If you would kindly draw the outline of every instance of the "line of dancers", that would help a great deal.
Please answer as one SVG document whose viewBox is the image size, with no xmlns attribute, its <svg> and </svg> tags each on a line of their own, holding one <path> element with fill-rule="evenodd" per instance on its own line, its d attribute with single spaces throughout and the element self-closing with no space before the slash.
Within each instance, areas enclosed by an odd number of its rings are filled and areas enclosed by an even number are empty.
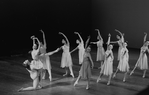
<svg viewBox="0 0 149 95">
<path fill-rule="evenodd" d="M 27 70 L 30 74 L 30 76 L 33 81 L 33 86 L 25 88 L 22 88 L 17 91 L 21 91 L 32 90 L 40 89 L 42 88 L 41 84 L 40 84 L 43 79 L 45 79 L 46 69 L 48 72 L 49 76 L 49 80 L 52 81 L 52 76 L 51 69 L 52 69 L 50 61 L 50 56 L 60 50 L 64 50 L 63 51 L 61 59 L 61 63 L 60 67 L 65 69 L 65 73 L 63 76 L 69 75 L 68 74 L 69 70 L 70 71 L 70 75 L 74 78 L 75 77 L 73 71 L 73 64 L 71 54 L 72 53 L 78 49 L 79 63 L 77 64 L 81 64 L 81 66 L 78 77 L 74 83 L 75 87 L 78 83 L 80 79 L 87 79 L 87 82 L 86 89 L 89 89 L 90 79 L 92 75 L 91 70 L 94 66 L 94 62 L 93 61 L 90 53 L 91 51 L 91 45 L 96 43 L 97 47 L 97 52 L 96 61 L 99 61 L 101 65 L 99 68 L 100 70 L 99 76 L 97 79 L 97 84 L 100 80 L 103 75 L 109 76 L 108 80 L 107 85 L 110 85 L 112 77 L 113 78 L 115 78 L 118 71 L 124 72 L 124 76 L 123 81 L 124 83 L 126 81 L 126 77 L 128 73 L 130 68 L 129 65 L 129 52 L 127 48 L 127 44 L 124 40 L 124 33 L 122 33 L 118 30 L 114 30 L 120 34 L 120 37 L 118 34 L 117 37 L 118 41 L 111 41 L 111 34 L 108 35 L 107 47 L 106 52 L 103 46 L 104 43 L 99 30 L 95 29 L 98 33 L 97 40 L 99 41 L 95 42 L 90 42 L 90 37 L 89 35 L 85 43 L 84 42 L 81 36 L 78 32 L 74 32 L 74 34 L 78 35 L 79 39 L 76 40 L 76 43 L 79 45 L 71 51 L 70 50 L 70 44 L 68 39 L 64 33 L 60 32 L 58 33 L 61 35 L 66 39 L 62 39 L 62 41 L 63 45 L 55 50 L 50 52 L 45 51 L 47 48 L 45 36 L 44 31 L 40 30 L 43 35 L 43 44 L 37 37 L 33 36 L 30 37 L 33 41 L 33 50 L 31 51 L 32 61 L 26 60 L 23 63 L 23 65 Z M 147 35 L 147 33 L 145 33 L 143 44 L 140 51 L 140 55 L 136 64 L 132 71 L 131 70 L 130 75 L 132 75 L 137 67 L 141 70 L 143 70 L 143 78 L 145 77 L 147 69 L 148 69 L 148 59 L 146 53 L 149 52 L 148 45 L 149 45 L 149 41 L 146 41 Z M 113 45 L 111 45 L 116 43 L 118 43 L 119 47 L 118 51 L 118 55 L 117 59 L 119 63 L 117 67 L 116 72 L 113 72 L 113 65 L 114 57 L 112 49 L 113 49 Z"/>
</svg>

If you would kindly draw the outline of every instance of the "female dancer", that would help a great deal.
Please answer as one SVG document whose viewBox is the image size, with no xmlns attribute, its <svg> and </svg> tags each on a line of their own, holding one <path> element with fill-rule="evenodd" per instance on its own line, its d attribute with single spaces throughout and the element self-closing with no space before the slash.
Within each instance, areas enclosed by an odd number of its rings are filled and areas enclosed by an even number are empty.
<svg viewBox="0 0 149 95">
<path fill-rule="evenodd" d="M 93 69 L 94 65 L 90 54 L 91 49 L 89 45 L 88 47 L 85 48 L 85 50 L 83 58 L 83 62 L 81 68 L 79 72 L 79 75 L 77 79 L 74 84 L 75 87 L 77 85 L 79 80 L 82 78 L 87 79 L 87 84 L 86 89 L 89 89 L 89 85 L 91 76 L 91 64 Z M 89 37 L 86 43 L 87 44 L 90 38 Z"/>
<path fill-rule="evenodd" d="M 59 34 L 63 35 L 65 37 L 66 41 L 65 41 L 63 38 L 62 43 L 65 45 L 61 46 L 61 49 L 63 49 L 62 57 L 61 62 L 61 66 L 63 69 L 64 67 L 66 72 L 63 76 L 69 75 L 68 74 L 68 67 L 70 71 L 70 75 L 74 78 L 74 76 L 72 68 L 73 65 L 71 55 L 69 49 L 70 51 L 70 44 L 67 38 L 63 33 L 59 32 Z"/>
<path fill-rule="evenodd" d="M 107 85 L 110 85 L 111 79 L 113 72 L 113 62 L 114 58 L 112 50 L 113 49 L 113 45 L 110 45 L 110 39 L 111 35 L 109 33 L 109 36 L 107 44 L 107 49 L 105 53 L 105 57 L 104 64 L 103 64 L 101 69 L 100 74 L 97 80 L 97 84 L 101 79 L 101 76 L 104 75 L 105 75 L 109 76 L 109 81 L 108 79 Z"/>
<path fill-rule="evenodd" d="M 23 63 L 23 65 L 27 70 L 30 74 L 31 79 L 32 77 L 33 82 L 33 86 L 32 87 L 22 88 L 18 90 L 19 92 L 22 91 L 32 90 L 41 89 L 42 88 L 40 84 L 39 84 L 41 80 L 42 70 L 42 68 L 38 69 L 37 69 L 35 64 L 32 64 L 32 62 L 30 62 L 27 60 L 26 59 Z"/>
<path fill-rule="evenodd" d="M 45 55 L 47 47 L 45 36 L 44 32 L 41 30 L 40 31 L 42 32 L 43 36 L 43 41 L 44 43 L 41 42 L 40 50 L 40 54 L 44 55 L 42 57 L 41 55 L 41 60 L 43 64 L 43 70 L 44 68 L 43 75 L 42 79 L 45 79 L 46 70 L 47 70 L 49 74 L 49 78 L 51 82 L 52 80 L 51 67 L 50 59 L 49 56 L 47 56 Z"/>
<path fill-rule="evenodd" d="M 82 64 L 83 60 L 84 50 L 85 52 L 84 43 L 84 42 L 82 38 L 78 32 L 73 32 L 79 36 L 80 40 L 78 39 L 77 38 L 76 42 L 78 45 L 75 49 L 70 52 L 71 53 L 75 51 L 77 49 L 79 49 L 79 64 Z"/>
<path fill-rule="evenodd" d="M 41 86 L 40 87 L 39 83 L 42 79 L 41 80 L 43 65 L 42 63 L 39 59 L 39 55 L 40 43 L 38 39 L 33 36 L 31 37 L 33 40 L 33 49 L 31 53 L 32 57 L 33 60 L 30 62 L 28 60 L 24 61 L 24 63 L 23 64 L 30 74 L 30 76 L 33 80 L 33 87 L 22 88 L 17 91 L 35 90 L 39 88 L 40 90 Z M 37 46 L 35 43 L 35 39 L 37 39 L 39 46 L 38 44 L 38 49 Z"/>
<path fill-rule="evenodd" d="M 119 69 L 121 72 L 125 72 L 123 80 L 124 83 L 125 81 L 126 76 L 129 71 L 129 62 L 128 64 L 129 58 L 128 49 L 125 47 L 127 47 L 127 43 L 125 43 L 127 42 L 123 43 L 123 46 L 120 52 L 121 56 L 120 54 L 120 59 L 119 64 L 116 71 L 113 76 L 113 79 L 115 77 Z"/>
<path fill-rule="evenodd" d="M 100 61 L 101 65 L 101 67 L 104 61 L 105 49 L 104 51 L 103 44 L 103 40 L 100 34 L 99 29 L 95 29 L 97 32 L 98 30 L 98 36 L 97 37 L 98 41 L 96 42 L 90 42 L 93 44 L 97 44 L 97 54 L 96 61 Z M 99 68 L 100 68 L 100 67 L 99 66 Z"/>
<path fill-rule="evenodd" d="M 124 34 L 122 34 L 119 30 L 115 29 L 116 33 L 117 31 L 121 36 L 121 37 L 117 35 L 117 37 L 118 41 L 112 41 L 109 43 L 118 43 L 119 47 L 118 51 L 118 55 L 117 59 L 119 62 L 120 58 L 120 54 L 121 56 L 120 52 L 123 46 L 122 44 L 124 43 Z"/>
<path fill-rule="evenodd" d="M 148 68 L 148 59 L 146 53 L 149 52 L 148 45 L 149 45 L 149 41 L 146 41 L 146 38 L 147 34 L 145 33 L 144 39 L 144 43 L 142 47 L 141 47 L 139 59 L 138 59 L 136 64 L 134 68 L 131 72 L 130 74 L 131 76 L 134 72 L 134 71 L 136 68 L 137 67 L 142 70 L 144 71 L 143 74 L 142 78 L 143 77 L 144 78 L 147 70 Z"/>
</svg>

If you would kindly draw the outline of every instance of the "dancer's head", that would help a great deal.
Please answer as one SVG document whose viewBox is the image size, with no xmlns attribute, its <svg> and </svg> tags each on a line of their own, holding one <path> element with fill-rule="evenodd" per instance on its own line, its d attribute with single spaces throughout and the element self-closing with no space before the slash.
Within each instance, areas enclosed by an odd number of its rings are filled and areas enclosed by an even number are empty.
<svg viewBox="0 0 149 95">
<path fill-rule="evenodd" d="M 86 52 L 90 53 L 89 52 L 91 51 L 91 47 L 89 45 L 86 49 Z"/>
<path fill-rule="evenodd" d="M 122 38 L 118 35 L 116 35 L 117 39 L 121 39 Z"/>
<path fill-rule="evenodd" d="M 37 49 L 37 45 L 35 44 L 34 43 L 32 48 L 35 50 Z"/>
<path fill-rule="evenodd" d="M 66 44 L 66 42 L 63 38 L 62 40 L 62 43 L 65 44 Z"/>
<path fill-rule="evenodd" d="M 76 42 L 78 44 L 80 44 L 80 40 L 77 39 Z"/>
<path fill-rule="evenodd" d="M 101 40 L 99 35 L 98 37 L 97 35 L 97 39 L 100 40 Z"/>
<path fill-rule="evenodd" d="M 127 43 L 126 42 L 123 43 L 125 48 L 126 46 L 127 48 Z"/>
<path fill-rule="evenodd" d="M 149 45 L 149 41 L 147 41 L 143 44 L 146 46 L 148 46 Z"/>
<path fill-rule="evenodd" d="M 110 44 L 108 47 L 109 50 L 113 49 L 113 45 Z"/>
<path fill-rule="evenodd" d="M 30 64 L 29 60 L 25 60 L 23 63 L 23 66 L 27 67 L 25 66 L 29 65 L 30 65 Z"/>
</svg>

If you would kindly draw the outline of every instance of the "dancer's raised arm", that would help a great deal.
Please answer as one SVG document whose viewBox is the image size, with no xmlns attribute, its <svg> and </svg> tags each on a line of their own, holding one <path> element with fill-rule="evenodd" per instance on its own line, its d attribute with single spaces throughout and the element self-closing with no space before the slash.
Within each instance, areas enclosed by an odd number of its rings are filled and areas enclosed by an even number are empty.
<svg viewBox="0 0 149 95">
<path fill-rule="evenodd" d="M 103 37 L 102 39 L 99 29 L 95 29 L 97 32 L 98 30 L 98 35 L 101 40 L 103 41 Z"/>
<path fill-rule="evenodd" d="M 90 39 L 90 37 L 89 35 L 87 41 L 86 39 L 85 50 L 87 47 L 88 43 Z"/>
<path fill-rule="evenodd" d="M 144 35 L 145 33 L 143 43 L 145 43 L 146 42 L 147 34 L 145 31 Z"/>
<path fill-rule="evenodd" d="M 107 49 L 110 43 L 111 35 L 109 32 L 109 34 L 108 37 L 109 35 L 107 43 Z"/>
<path fill-rule="evenodd" d="M 51 55 L 59 51 L 59 48 L 57 48 L 57 49 L 51 52 L 46 53 L 45 55 Z"/>
<path fill-rule="evenodd" d="M 38 43 L 38 47 L 37 50 L 39 50 L 41 45 L 41 44 L 38 38 L 34 38 L 36 39 Z"/>
<path fill-rule="evenodd" d="M 67 45 L 70 45 L 68 38 L 61 32 L 58 33 L 62 35 L 65 37 Z"/>
<path fill-rule="evenodd" d="M 45 34 L 43 31 L 44 30 L 39 30 L 42 32 L 43 36 L 43 40 L 44 44 L 43 42 L 44 46 L 45 47 L 46 47 L 46 43 Z"/>
<path fill-rule="evenodd" d="M 73 32 L 78 35 L 81 41 L 81 43 L 85 44 L 84 43 L 84 42 L 81 36 L 78 32 Z"/>
<path fill-rule="evenodd" d="M 121 39 L 123 43 L 124 41 L 124 33 L 122 34 L 119 30 L 115 29 L 115 31 L 119 33 L 121 35 Z"/>
</svg>

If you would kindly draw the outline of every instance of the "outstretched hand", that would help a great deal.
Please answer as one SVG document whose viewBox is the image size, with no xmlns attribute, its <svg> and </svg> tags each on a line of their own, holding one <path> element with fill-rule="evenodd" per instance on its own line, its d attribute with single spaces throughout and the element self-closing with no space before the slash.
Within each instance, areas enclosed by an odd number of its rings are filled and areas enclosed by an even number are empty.
<svg viewBox="0 0 149 95">
<path fill-rule="evenodd" d="M 31 39 L 34 39 L 35 38 L 34 34 L 32 37 L 31 35 Z"/>
<path fill-rule="evenodd" d="M 108 36 L 111 37 L 111 34 L 109 32 Z"/>
<path fill-rule="evenodd" d="M 59 34 L 62 34 L 62 32 L 59 32 Z"/>
<path fill-rule="evenodd" d="M 97 31 L 99 31 L 99 29 L 94 29 Z"/>
<path fill-rule="evenodd" d="M 78 32 L 73 32 L 76 34 L 78 34 Z"/>
</svg>

